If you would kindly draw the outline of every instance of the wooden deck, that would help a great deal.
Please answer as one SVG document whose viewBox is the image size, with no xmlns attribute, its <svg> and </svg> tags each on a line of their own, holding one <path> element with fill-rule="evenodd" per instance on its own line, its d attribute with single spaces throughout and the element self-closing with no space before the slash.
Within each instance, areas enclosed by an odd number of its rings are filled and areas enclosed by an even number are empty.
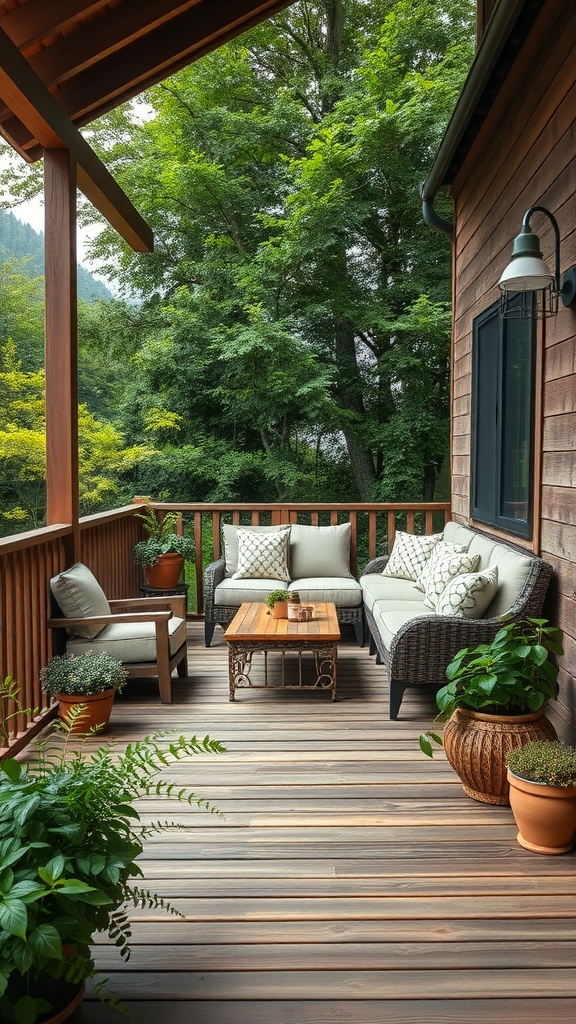
<svg viewBox="0 0 576 1024">
<path fill-rule="evenodd" d="M 221 739 L 228 749 L 224 755 L 199 756 L 169 773 L 218 805 L 222 818 L 150 801 L 145 816 L 180 819 L 186 829 L 149 842 L 143 866 L 151 887 L 174 902 L 185 918 L 134 914 L 132 960 L 125 966 L 111 946 L 98 945 L 97 962 L 113 993 L 124 1000 L 139 1024 L 420 1024 L 502 1024 L 564 1024 L 576 1015 L 576 856 L 546 857 L 524 851 L 516 842 L 511 810 L 471 802 L 441 753 L 431 763 L 418 751 L 417 734 L 433 717 L 433 702 L 407 693 L 398 723 L 388 721 L 384 670 L 346 634 L 340 648 L 337 703 L 326 693 L 240 692 L 234 705 L 228 702 L 226 647 L 218 627 L 211 650 L 204 650 L 201 623 L 190 625 L 190 682 L 175 682 L 176 703 L 160 707 L 153 687 L 118 702 L 113 713 L 113 732 L 118 739 L 138 738 L 162 726 Z M 70 1024 L 117 1024 L 123 1019 L 89 994 Z"/>
</svg>

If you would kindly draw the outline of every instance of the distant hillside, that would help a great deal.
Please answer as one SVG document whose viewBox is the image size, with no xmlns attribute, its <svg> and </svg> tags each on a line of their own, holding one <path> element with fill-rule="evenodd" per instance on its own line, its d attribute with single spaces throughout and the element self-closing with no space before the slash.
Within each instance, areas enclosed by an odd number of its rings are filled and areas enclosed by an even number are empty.
<svg viewBox="0 0 576 1024">
<path fill-rule="evenodd" d="M 44 239 L 42 233 L 38 233 L 29 225 L 22 222 L 11 212 L 0 210 L 0 263 L 13 259 L 29 258 L 26 267 L 31 277 L 44 275 Z M 78 264 L 78 296 L 87 301 L 98 299 L 109 301 L 113 297 L 106 285 L 94 277 L 82 264 Z"/>
</svg>

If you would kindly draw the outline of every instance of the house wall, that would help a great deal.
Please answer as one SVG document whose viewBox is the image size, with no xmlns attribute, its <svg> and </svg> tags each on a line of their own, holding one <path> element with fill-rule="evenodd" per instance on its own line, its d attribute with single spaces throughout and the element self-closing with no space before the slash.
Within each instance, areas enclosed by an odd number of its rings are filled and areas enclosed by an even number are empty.
<svg viewBox="0 0 576 1024">
<path fill-rule="evenodd" d="M 571 0 L 548 0 L 522 51 L 511 70 L 453 185 L 456 229 L 454 256 L 455 301 L 452 364 L 452 505 L 454 518 L 469 524 L 472 320 L 499 297 L 497 281 L 510 257 L 511 240 L 519 231 L 524 212 L 535 203 L 546 207 L 554 214 L 560 226 L 562 271 L 576 263 L 576 4 Z M 555 575 L 544 612 L 565 631 L 565 656 L 561 659 L 559 713 L 566 726 L 576 727 L 576 308 L 561 307 L 557 317 L 538 323 L 538 344 L 534 538 L 527 544 L 553 564 Z M 553 235 L 547 218 L 536 214 L 531 224 L 541 240 L 544 258 L 553 266 Z M 497 533 L 495 529 L 478 524 L 485 531 Z"/>
</svg>

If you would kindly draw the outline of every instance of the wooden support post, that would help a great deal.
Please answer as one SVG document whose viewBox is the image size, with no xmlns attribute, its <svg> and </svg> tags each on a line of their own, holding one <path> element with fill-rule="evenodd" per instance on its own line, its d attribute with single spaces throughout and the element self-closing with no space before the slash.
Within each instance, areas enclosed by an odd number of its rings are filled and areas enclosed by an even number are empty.
<svg viewBox="0 0 576 1024">
<path fill-rule="evenodd" d="M 76 244 L 76 163 L 68 149 L 45 150 L 44 161 L 45 183 L 45 330 L 47 525 L 71 524 L 73 529 L 68 556 L 71 563 L 79 558 L 78 438 L 77 359 L 77 267 Z"/>
</svg>

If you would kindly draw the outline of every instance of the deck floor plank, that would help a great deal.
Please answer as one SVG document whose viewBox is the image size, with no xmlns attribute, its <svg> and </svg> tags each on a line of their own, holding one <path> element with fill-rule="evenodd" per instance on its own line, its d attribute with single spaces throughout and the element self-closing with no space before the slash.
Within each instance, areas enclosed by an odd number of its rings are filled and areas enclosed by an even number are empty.
<svg viewBox="0 0 576 1024">
<path fill-rule="evenodd" d="M 173 819 L 182 829 L 152 838 L 141 860 L 148 887 L 173 901 L 183 918 L 138 910 L 132 912 L 132 959 L 125 965 L 105 935 L 95 944 L 95 958 L 112 994 L 123 1000 L 139 1024 L 354 1024 L 545 1024 L 562 1024 L 576 1016 L 576 856 L 543 857 L 521 849 L 510 809 L 479 804 L 468 799 L 441 751 L 430 763 L 419 751 L 417 737 L 434 719 L 434 700 L 427 692 L 408 691 L 397 722 L 389 722 L 385 670 L 355 644 L 352 629 L 345 629 L 338 664 L 338 701 L 318 692 L 241 691 L 233 705 L 228 702 L 227 651 L 219 628 L 210 649 L 204 649 L 202 623 L 189 623 L 189 680 L 174 680 L 174 704 L 160 706 L 154 682 L 134 683 L 114 707 L 111 736 L 119 746 L 163 728 L 220 739 L 228 749 L 221 755 L 203 755 L 176 765 L 166 773 L 218 807 L 221 815 L 151 799 L 141 801 L 142 820 Z M 92 984 L 70 1024 L 119 1024 L 123 1017 L 99 1001 Z"/>
</svg>

